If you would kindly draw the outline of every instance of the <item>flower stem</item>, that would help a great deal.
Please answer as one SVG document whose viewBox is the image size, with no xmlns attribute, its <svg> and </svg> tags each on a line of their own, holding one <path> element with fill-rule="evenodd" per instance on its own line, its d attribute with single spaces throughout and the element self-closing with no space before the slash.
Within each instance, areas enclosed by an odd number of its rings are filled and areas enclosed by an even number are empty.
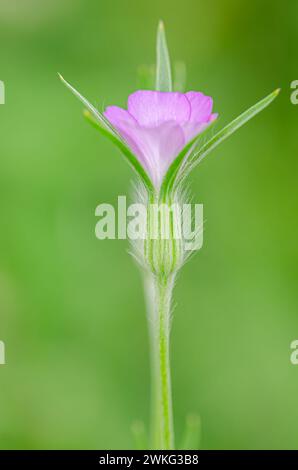
<svg viewBox="0 0 298 470">
<path fill-rule="evenodd" d="M 174 434 L 173 423 L 172 400 L 170 372 L 169 342 L 170 336 L 170 317 L 171 299 L 174 279 L 172 275 L 168 278 L 160 277 L 155 277 L 152 281 L 154 289 L 151 289 L 151 308 L 148 304 L 148 313 L 150 337 L 151 355 L 151 378 L 152 382 L 151 393 L 152 393 L 151 402 L 152 411 L 151 434 L 152 448 L 165 450 L 174 449 Z M 150 287 L 147 282 L 147 295 Z"/>
<path fill-rule="evenodd" d="M 150 399 L 151 401 L 150 406 L 151 410 L 150 417 L 150 449 L 158 449 L 160 445 L 160 427 L 159 423 L 160 419 L 160 399 L 159 374 L 158 353 L 157 334 L 156 330 L 157 320 L 156 297 L 155 292 L 155 281 L 154 277 L 151 273 L 147 273 L 144 277 L 145 296 L 146 300 L 148 326 L 149 330 L 150 352 L 151 382 Z"/>
<path fill-rule="evenodd" d="M 163 278 L 158 280 L 157 281 L 157 297 L 158 319 L 158 362 L 159 366 L 158 371 L 159 375 L 160 397 L 160 444 L 164 450 L 174 449 L 174 435 L 173 422 L 172 399 L 171 385 L 169 348 L 170 332 L 170 317 L 171 299 L 173 283 L 172 279 L 168 280 Z"/>
</svg>

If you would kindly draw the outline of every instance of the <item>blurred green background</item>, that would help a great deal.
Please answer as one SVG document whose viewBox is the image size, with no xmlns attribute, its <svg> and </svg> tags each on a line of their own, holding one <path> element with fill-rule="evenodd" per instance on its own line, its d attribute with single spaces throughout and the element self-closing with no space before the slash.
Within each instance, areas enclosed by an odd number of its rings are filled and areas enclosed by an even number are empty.
<svg viewBox="0 0 298 470">
<path fill-rule="evenodd" d="M 81 106 L 57 79 L 58 71 L 101 109 L 106 104 L 124 105 L 128 94 L 137 89 L 136 70 L 139 64 L 154 62 L 156 26 L 160 17 L 164 19 L 172 58 L 186 61 L 188 72 L 187 89 L 200 90 L 214 97 L 214 108 L 221 116 L 219 127 L 279 86 L 283 88 L 280 98 L 205 160 L 190 179 L 195 202 L 204 203 L 205 228 L 203 249 L 184 268 L 177 283 L 172 338 L 172 373 L 177 446 L 182 435 L 186 413 L 193 411 L 201 414 L 203 430 L 202 449 L 298 449 L 298 367 L 290 363 L 290 341 L 298 339 L 297 162 L 297 137 L 298 107 L 290 103 L 290 82 L 298 78 L 298 3 L 294 1 L 226 0 L 201 1 L 195 0 L 128 1 L 62 0 L 0 0 L 0 78 L 6 84 L 6 104 L 0 108 L 0 340 L 5 341 L 7 365 L 0 367 L 0 449 L 126 449 L 134 446 L 129 427 L 135 418 L 149 422 L 149 356 L 141 277 L 128 253 L 126 241 L 100 241 L 95 238 L 95 207 L 102 202 L 116 203 L 118 195 L 130 194 L 132 173 L 117 151 L 83 120 Z"/>
</svg>

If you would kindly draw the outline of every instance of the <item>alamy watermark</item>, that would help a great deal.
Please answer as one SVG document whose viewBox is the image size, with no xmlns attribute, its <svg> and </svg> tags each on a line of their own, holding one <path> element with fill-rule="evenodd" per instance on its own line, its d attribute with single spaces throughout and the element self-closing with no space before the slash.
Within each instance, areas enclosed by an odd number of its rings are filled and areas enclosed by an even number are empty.
<svg viewBox="0 0 298 470">
<path fill-rule="evenodd" d="M 110 239 L 128 239 L 132 240 L 159 239 L 166 240 L 171 238 L 182 240 L 186 251 L 199 250 L 203 244 L 203 204 L 182 204 L 174 203 L 170 205 L 163 203 L 159 204 L 155 203 L 148 204 L 136 203 L 127 205 L 126 196 L 119 196 L 116 209 L 112 204 L 105 203 L 100 204 L 96 207 L 95 214 L 99 218 L 95 228 L 95 235 L 99 240 Z"/>
<path fill-rule="evenodd" d="M 298 365 L 298 340 L 293 340 L 291 343 L 290 348 L 293 350 L 290 357 L 290 360 L 293 365 Z"/>
<path fill-rule="evenodd" d="M 0 340 L 0 365 L 4 365 L 5 363 L 5 346 L 4 342 Z"/>
<path fill-rule="evenodd" d="M 291 93 L 291 97 L 290 97 L 292 105 L 297 105 L 298 103 L 298 80 L 293 80 L 291 84 L 291 89 L 295 90 Z"/>
<path fill-rule="evenodd" d="M 0 104 L 5 104 L 5 87 L 4 82 L 0 80 Z"/>
</svg>

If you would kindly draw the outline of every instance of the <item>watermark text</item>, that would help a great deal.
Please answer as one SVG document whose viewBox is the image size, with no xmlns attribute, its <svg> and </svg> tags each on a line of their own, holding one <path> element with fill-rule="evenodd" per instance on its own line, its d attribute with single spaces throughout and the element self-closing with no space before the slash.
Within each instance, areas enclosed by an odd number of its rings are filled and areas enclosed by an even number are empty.
<svg viewBox="0 0 298 470">
<path fill-rule="evenodd" d="M 126 196 L 118 196 L 117 207 L 115 207 L 111 204 L 105 203 L 100 204 L 96 207 L 95 216 L 99 218 L 95 227 L 95 235 L 100 240 L 109 239 L 152 240 L 170 240 L 168 239 L 182 240 L 186 251 L 198 250 L 202 247 L 203 241 L 203 204 L 155 203 L 146 204 L 138 203 L 127 205 Z"/>
<path fill-rule="evenodd" d="M 4 365 L 5 363 L 5 346 L 4 342 L 0 340 L 0 365 Z"/>
</svg>

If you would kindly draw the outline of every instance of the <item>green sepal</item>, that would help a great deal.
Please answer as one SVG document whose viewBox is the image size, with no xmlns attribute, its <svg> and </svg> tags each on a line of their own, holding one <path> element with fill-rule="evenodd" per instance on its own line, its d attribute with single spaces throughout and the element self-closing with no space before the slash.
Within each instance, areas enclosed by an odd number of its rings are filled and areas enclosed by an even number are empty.
<svg viewBox="0 0 298 470">
<path fill-rule="evenodd" d="M 168 92 L 172 92 L 172 79 L 170 59 L 167 44 L 165 32 L 164 25 L 162 21 L 160 21 L 158 26 L 157 37 L 157 43 L 156 52 L 157 56 L 156 71 L 156 85 L 155 87 L 157 91 Z"/>
<path fill-rule="evenodd" d="M 165 198 L 167 194 L 169 194 L 179 179 L 179 173 L 182 172 L 183 165 L 185 164 L 185 160 L 190 158 L 191 153 L 197 148 L 198 144 L 205 135 L 213 126 L 217 122 L 215 119 L 206 129 L 198 135 L 193 138 L 182 150 L 174 160 L 171 164 L 166 173 L 163 179 L 160 191 L 161 200 Z"/>
<path fill-rule="evenodd" d="M 187 144 L 171 164 L 162 182 L 161 189 L 161 196 L 162 198 L 180 184 L 183 179 L 189 174 L 198 163 L 222 142 L 230 136 L 247 122 L 264 109 L 278 96 L 280 89 L 277 89 L 269 95 L 247 110 L 218 132 L 198 149 L 198 143 L 200 142 L 200 138 L 209 130 L 211 126 L 209 126 L 200 134 Z M 217 121 L 215 120 L 211 125 Z"/>
<path fill-rule="evenodd" d="M 151 180 L 137 158 L 132 152 L 126 143 L 122 138 L 117 131 L 105 117 L 102 113 L 101 113 L 84 97 L 60 75 L 59 76 L 61 80 L 84 105 L 87 109 L 84 114 L 90 123 L 118 147 L 130 165 L 141 179 L 147 190 L 150 192 L 155 191 Z"/>
<path fill-rule="evenodd" d="M 247 122 L 264 109 L 279 95 L 280 89 L 277 89 L 247 110 L 218 132 L 196 152 L 194 154 L 190 160 L 188 161 L 191 166 L 190 171 L 195 166 L 202 161 L 202 159 L 206 156 L 215 148 L 222 142 L 226 139 Z"/>
</svg>

